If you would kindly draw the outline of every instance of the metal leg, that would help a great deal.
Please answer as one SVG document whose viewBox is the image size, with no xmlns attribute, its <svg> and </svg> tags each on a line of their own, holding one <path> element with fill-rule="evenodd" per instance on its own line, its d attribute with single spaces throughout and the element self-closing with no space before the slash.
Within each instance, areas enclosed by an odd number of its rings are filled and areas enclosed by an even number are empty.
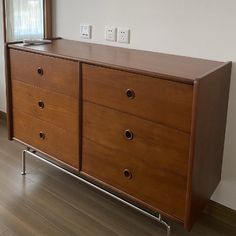
<svg viewBox="0 0 236 236">
<path fill-rule="evenodd" d="M 161 214 L 158 214 L 158 218 L 157 218 L 160 223 L 166 227 L 167 232 L 167 236 L 170 236 L 171 234 L 171 228 L 169 224 L 165 221 L 163 219 Z"/>
<path fill-rule="evenodd" d="M 171 229 L 170 225 L 167 225 L 167 236 L 170 236 L 171 234 Z"/>
<path fill-rule="evenodd" d="M 24 150 L 22 152 L 22 170 L 21 174 L 24 175 L 26 175 L 26 152 L 28 151 Z"/>
<path fill-rule="evenodd" d="M 167 231 L 167 234 L 165 235 L 170 236 L 171 234 L 171 227 L 164 219 L 163 221 L 162 215 L 158 213 L 154 214 L 151 214 L 126 201 L 111 193 L 89 182 L 81 177 L 74 174 L 62 168 L 38 155 L 35 151 L 30 149 L 31 148 L 27 148 L 27 150 L 24 150 L 22 153 L 22 175 L 26 175 L 26 154 L 30 154 L 29 155 L 34 157 L 59 169 L 86 184 L 106 194 L 115 199 L 132 208 L 151 218 L 159 223 L 165 227 Z"/>
</svg>

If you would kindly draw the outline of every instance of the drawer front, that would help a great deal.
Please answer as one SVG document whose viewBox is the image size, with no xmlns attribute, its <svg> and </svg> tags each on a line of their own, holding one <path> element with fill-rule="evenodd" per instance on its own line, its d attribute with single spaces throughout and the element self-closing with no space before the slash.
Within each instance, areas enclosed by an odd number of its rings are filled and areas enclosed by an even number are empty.
<svg viewBox="0 0 236 236">
<path fill-rule="evenodd" d="M 78 132 L 78 100 L 74 98 L 53 92 L 49 92 L 40 88 L 27 84 L 17 80 L 13 80 L 12 85 L 13 109 L 19 110 L 39 119 L 46 121 L 54 125 L 67 130 L 70 132 L 77 134 Z"/>
<path fill-rule="evenodd" d="M 65 130 L 55 126 L 49 123 L 33 117 L 25 113 L 15 109 L 13 112 L 13 134 L 14 138 L 18 139 L 35 148 L 73 167 L 78 169 L 79 165 L 78 144 L 78 135 L 69 132 Z"/>
<path fill-rule="evenodd" d="M 183 132 L 179 131 L 117 111 L 87 102 L 84 103 L 83 124 L 83 152 L 82 171 L 152 206 L 182 220 L 184 219 L 185 204 L 187 180 L 187 170 L 189 147 L 189 135 Z"/>
<path fill-rule="evenodd" d="M 78 96 L 78 63 L 73 61 L 66 60 L 52 57 L 39 55 L 37 54 L 11 49 L 10 52 L 10 56 L 11 76 L 12 80 L 18 80 L 52 91 L 68 95 L 77 98 Z"/>
<path fill-rule="evenodd" d="M 125 112 L 172 127 L 188 132 L 190 132 L 192 108 L 193 86 L 181 83 L 149 77 L 126 72 L 89 65 L 83 63 L 83 99 L 89 101 Z"/>
</svg>

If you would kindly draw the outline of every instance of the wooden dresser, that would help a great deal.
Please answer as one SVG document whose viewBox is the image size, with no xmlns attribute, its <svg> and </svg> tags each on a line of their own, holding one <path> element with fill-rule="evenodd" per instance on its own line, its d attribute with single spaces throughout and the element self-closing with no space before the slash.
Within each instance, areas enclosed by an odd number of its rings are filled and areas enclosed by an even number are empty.
<svg viewBox="0 0 236 236">
<path fill-rule="evenodd" d="M 185 57 L 84 43 L 59 39 L 48 45 L 28 46 L 13 44 L 8 46 L 8 103 L 9 137 L 44 155 L 49 160 L 81 177 L 146 210 L 160 213 L 183 224 L 186 229 L 190 230 L 220 181 L 231 71 L 231 63 L 225 63 Z"/>
</svg>

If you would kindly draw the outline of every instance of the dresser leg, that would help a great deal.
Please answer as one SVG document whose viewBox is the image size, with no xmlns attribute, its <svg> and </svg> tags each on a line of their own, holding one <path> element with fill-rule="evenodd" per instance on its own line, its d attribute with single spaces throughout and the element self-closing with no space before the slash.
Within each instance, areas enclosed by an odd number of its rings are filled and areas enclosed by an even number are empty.
<svg viewBox="0 0 236 236">
<path fill-rule="evenodd" d="M 26 175 L 26 155 L 30 150 L 31 149 L 27 147 L 27 149 L 22 151 L 22 170 L 21 174 L 24 175 Z"/>
<path fill-rule="evenodd" d="M 23 150 L 22 153 L 22 170 L 21 174 L 24 175 L 26 175 L 26 150 Z"/>
<path fill-rule="evenodd" d="M 158 214 L 157 220 L 163 225 L 166 227 L 167 231 L 167 236 L 170 236 L 171 234 L 171 228 L 169 224 L 164 220 L 163 219 L 161 214 Z"/>
</svg>

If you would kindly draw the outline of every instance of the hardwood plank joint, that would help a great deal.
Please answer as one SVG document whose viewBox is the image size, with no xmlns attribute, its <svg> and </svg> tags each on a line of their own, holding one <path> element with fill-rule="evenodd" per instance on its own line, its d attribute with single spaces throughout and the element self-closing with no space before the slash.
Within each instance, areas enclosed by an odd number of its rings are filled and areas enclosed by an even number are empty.
<svg viewBox="0 0 236 236">
<path fill-rule="evenodd" d="M 206 208 L 204 212 L 205 214 L 210 216 L 233 228 L 236 230 L 236 211 L 225 206 L 219 203 L 212 201 L 210 201 Z"/>
</svg>

